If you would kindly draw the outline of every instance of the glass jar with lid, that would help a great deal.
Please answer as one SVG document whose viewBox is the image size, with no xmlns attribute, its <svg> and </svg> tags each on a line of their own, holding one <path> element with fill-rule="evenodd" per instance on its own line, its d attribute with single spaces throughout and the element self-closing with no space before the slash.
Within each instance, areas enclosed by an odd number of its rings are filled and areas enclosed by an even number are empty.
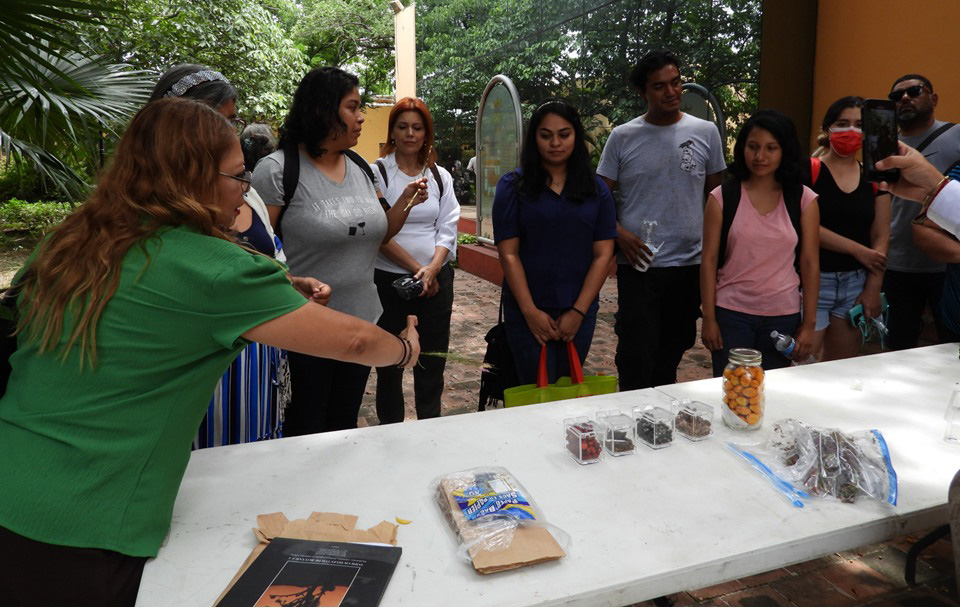
<svg viewBox="0 0 960 608">
<path fill-rule="evenodd" d="M 728 362 L 723 373 L 722 419 L 727 426 L 734 429 L 755 430 L 760 428 L 763 422 L 765 405 L 764 388 L 765 375 L 762 366 L 762 355 L 758 350 L 745 348 L 734 348 L 729 351 Z"/>
</svg>

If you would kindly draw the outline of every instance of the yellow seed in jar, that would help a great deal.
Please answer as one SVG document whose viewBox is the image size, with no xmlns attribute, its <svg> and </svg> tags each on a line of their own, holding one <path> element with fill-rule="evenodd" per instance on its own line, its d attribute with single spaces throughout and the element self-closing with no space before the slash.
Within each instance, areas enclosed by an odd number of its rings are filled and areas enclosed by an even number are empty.
<svg viewBox="0 0 960 608">
<path fill-rule="evenodd" d="M 733 370 L 729 369 L 725 369 L 723 373 L 723 377 L 729 380 L 733 378 L 734 376 Z"/>
<path fill-rule="evenodd" d="M 751 403 L 749 407 L 749 408 L 753 413 L 760 414 L 761 412 L 761 408 L 759 404 L 755 404 Z"/>
<path fill-rule="evenodd" d="M 735 411 L 738 415 L 745 416 L 750 414 L 751 413 L 749 408 L 742 406 L 738 406 Z"/>
<path fill-rule="evenodd" d="M 741 406 L 745 406 L 749 404 L 747 398 L 741 396 L 737 396 L 736 401 L 737 405 Z"/>
<path fill-rule="evenodd" d="M 733 392 L 737 394 L 738 395 L 742 393 L 743 389 L 744 388 L 740 385 L 738 384 L 733 388 Z"/>
<path fill-rule="evenodd" d="M 755 397 L 758 393 L 757 389 L 752 387 L 748 387 L 743 389 L 742 394 L 748 398 Z"/>
<path fill-rule="evenodd" d="M 728 406 L 730 409 L 735 411 L 738 406 L 737 405 L 734 401 L 732 401 L 728 403 Z"/>
<path fill-rule="evenodd" d="M 751 381 L 750 386 L 754 388 L 756 388 L 760 387 L 761 384 L 759 380 L 754 379 L 754 380 Z"/>
<path fill-rule="evenodd" d="M 760 405 L 763 398 L 759 395 L 756 396 L 748 398 L 748 403 L 751 405 Z"/>
<path fill-rule="evenodd" d="M 760 419 L 759 415 L 755 413 L 752 413 L 746 416 L 746 422 L 749 424 L 753 425 L 757 423 Z"/>
<path fill-rule="evenodd" d="M 729 391 L 733 389 L 733 384 L 729 380 L 725 380 L 723 383 L 723 390 L 725 391 Z"/>
<path fill-rule="evenodd" d="M 741 386 L 746 387 L 750 386 L 751 381 L 751 377 L 747 375 L 744 375 L 740 377 L 740 382 Z"/>
<path fill-rule="evenodd" d="M 753 375 L 758 382 L 762 382 L 764 375 L 764 371 L 760 366 L 751 368 Z"/>
<path fill-rule="evenodd" d="M 744 367 L 741 366 L 736 368 L 733 371 L 733 375 L 739 377 L 744 375 L 745 371 L 746 371 Z"/>
</svg>

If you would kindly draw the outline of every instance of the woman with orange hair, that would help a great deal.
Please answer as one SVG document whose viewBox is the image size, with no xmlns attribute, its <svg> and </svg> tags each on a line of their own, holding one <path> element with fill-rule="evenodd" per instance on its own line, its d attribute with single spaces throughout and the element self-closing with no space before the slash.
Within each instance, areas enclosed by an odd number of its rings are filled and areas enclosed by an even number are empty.
<svg viewBox="0 0 960 608">
<path fill-rule="evenodd" d="M 427 352 L 444 352 L 448 349 L 453 298 L 453 269 L 448 262 L 455 259 L 460 205 L 455 197 L 452 176 L 435 162 L 433 121 L 428 108 L 421 99 L 406 97 L 397 102 L 390 112 L 387 142 L 374 167 L 381 191 L 387 200 L 396 200 L 408 184 L 424 177 L 428 178 L 427 199 L 412 209 L 404 225 L 392 240 L 382 246 L 375 267 L 374 277 L 383 310 L 378 325 L 388 331 L 402 326 L 407 315 L 416 315 L 422 346 Z M 440 416 L 445 358 L 426 355 L 414 370 L 414 390 L 416 413 L 419 419 Z M 402 386 L 403 369 L 377 368 L 376 410 L 381 424 L 404 421 L 405 407 Z M 422 282 L 422 290 L 417 297 L 406 299 L 392 286 L 395 281 L 409 275 Z"/>
<path fill-rule="evenodd" d="M 170 525 L 174 501 L 190 454 L 190 444 L 205 413 L 212 386 L 248 341 L 366 365 L 414 365 L 419 351 L 414 318 L 409 319 L 405 335 L 393 336 L 372 324 L 309 301 L 293 287 L 284 267 L 270 257 L 238 247 L 226 233 L 241 207 L 249 182 L 235 128 L 222 116 L 202 102 L 166 98 L 149 104 L 133 118 L 92 196 L 41 243 L 15 281 L 20 288 L 18 348 L 10 357 L 11 373 L 0 407 L 0 553 L 11 556 L 0 570 L 0 598 L 13 605 L 134 605 L 145 558 L 155 556 Z"/>
</svg>

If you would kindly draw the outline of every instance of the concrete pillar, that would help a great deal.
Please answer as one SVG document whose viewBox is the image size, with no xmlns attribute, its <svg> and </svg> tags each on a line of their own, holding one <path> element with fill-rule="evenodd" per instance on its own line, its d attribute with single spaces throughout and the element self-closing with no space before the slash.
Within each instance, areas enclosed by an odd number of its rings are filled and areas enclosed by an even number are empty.
<svg viewBox="0 0 960 608">
<path fill-rule="evenodd" d="M 393 0 L 390 4 L 395 13 L 396 98 L 416 97 L 416 54 L 415 23 L 415 3 L 405 7 L 397 0 Z"/>
</svg>

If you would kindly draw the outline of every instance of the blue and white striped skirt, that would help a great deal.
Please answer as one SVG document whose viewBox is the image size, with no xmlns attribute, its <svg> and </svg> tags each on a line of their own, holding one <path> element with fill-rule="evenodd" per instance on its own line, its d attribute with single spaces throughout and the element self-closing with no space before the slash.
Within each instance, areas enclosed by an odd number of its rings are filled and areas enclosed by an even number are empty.
<svg viewBox="0 0 960 608">
<path fill-rule="evenodd" d="M 205 417 L 193 443 L 193 449 L 236 444 L 276 438 L 282 436 L 283 411 L 290 399 L 290 381 L 286 350 L 251 342 L 233 362 L 223 375 L 216 387 Z"/>
</svg>

